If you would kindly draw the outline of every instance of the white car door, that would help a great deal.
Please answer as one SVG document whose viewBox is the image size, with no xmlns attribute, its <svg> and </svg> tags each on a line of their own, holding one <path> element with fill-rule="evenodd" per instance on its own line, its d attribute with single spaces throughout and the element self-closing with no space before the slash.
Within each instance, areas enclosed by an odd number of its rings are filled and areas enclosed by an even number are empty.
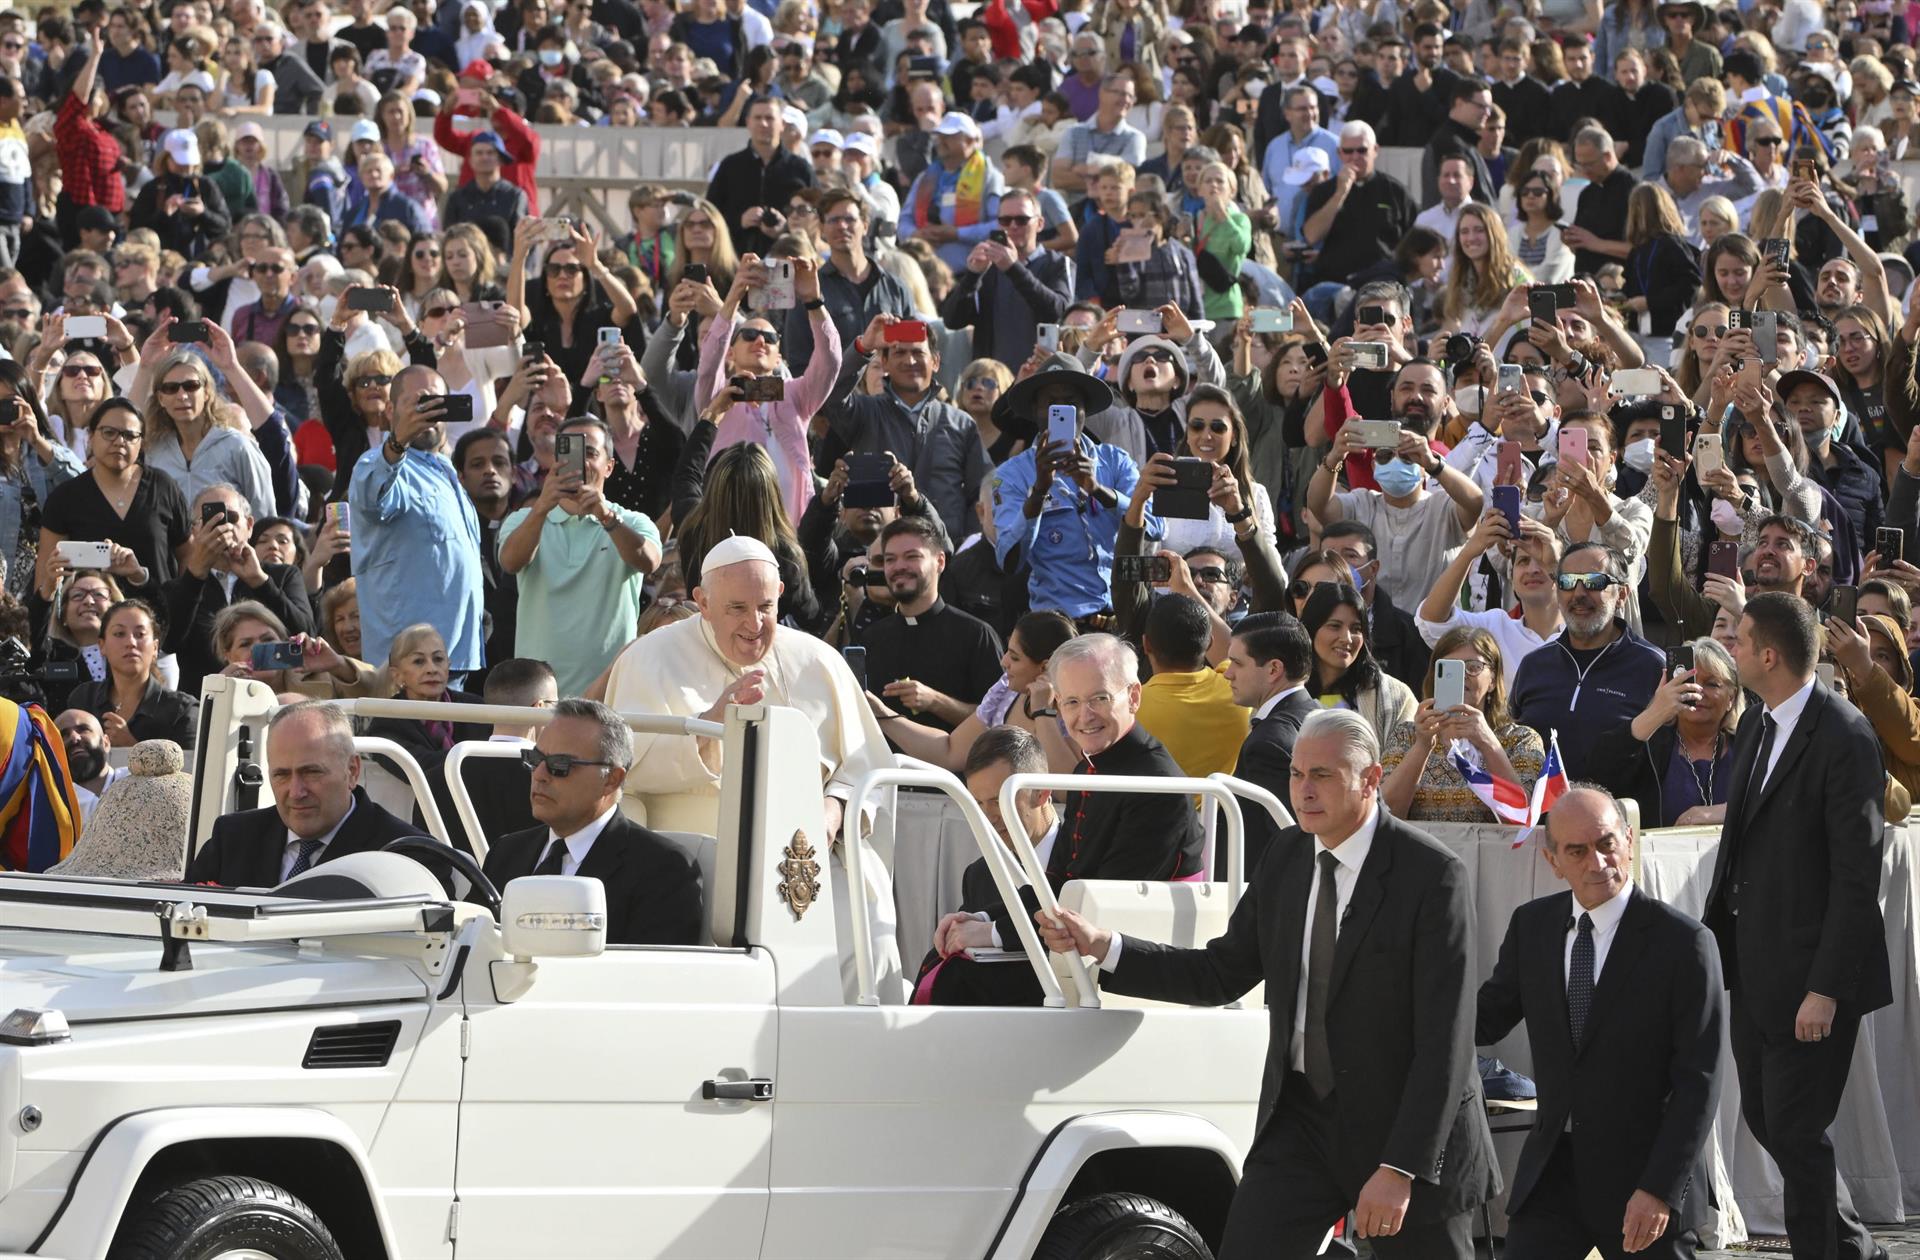
<svg viewBox="0 0 1920 1260">
<path fill-rule="evenodd" d="M 470 970 L 463 980 L 471 1026 L 459 1127 L 457 1255 L 460 1260 L 521 1260 L 534 1255 L 575 1259 L 669 1257 L 691 1260 L 746 1260 L 759 1254 L 768 1205 L 773 1101 L 704 1097 L 706 1082 L 721 1082 L 720 1094 L 754 1094 L 753 1078 L 774 1078 L 778 1029 L 773 960 L 763 952 L 710 948 L 612 947 L 595 959 L 541 960 L 529 991 L 512 1003 L 498 1002 L 486 970 Z"/>
</svg>

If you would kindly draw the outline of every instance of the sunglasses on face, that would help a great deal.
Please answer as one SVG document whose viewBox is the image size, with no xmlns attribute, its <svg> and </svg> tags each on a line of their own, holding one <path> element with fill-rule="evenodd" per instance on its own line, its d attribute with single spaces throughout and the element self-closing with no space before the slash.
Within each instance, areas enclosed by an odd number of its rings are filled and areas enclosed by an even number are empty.
<svg viewBox="0 0 1920 1260">
<path fill-rule="evenodd" d="M 522 761 L 529 771 L 536 771 L 544 764 L 550 777 L 560 779 L 568 777 L 574 768 L 581 766 L 611 767 L 612 763 L 604 760 L 590 760 L 563 754 L 548 754 L 536 749 L 525 749 L 521 754 Z"/>
<path fill-rule="evenodd" d="M 1363 147 L 1352 147 L 1342 146 L 1339 151 L 1344 156 L 1363 156 L 1370 152 L 1369 148 Z"/>
<path fill-rule="evenodd" d="M 87 364 L 65 364 L 61 370 L 62 376 L 69 379 L 89 378 L 103 374 L 99 366 Z"/>
<path fill-rule="evenodd" d="M 778 344 L 780 339 L 779 334 L 771 329 L 749 327 L 738 330 L 735 336 L 735 340 L 760 341 L 772 346 Z"/>
<path fill-rule="evenodd" d="M 256 263 L 249 266 L 250 273 L 256 275 L 278 275 L 283 273 L 288 269 L 281 263 Z"/>
<path fill-rule="evenodd" d="M 1190 574 L 1196 582 L 1209 585 L 1224 583 L 1227 579 L 1226 570 L 1218 566 L 1204 566 L 1191 569 Z"/>
<path fill-rule="evenodd" d="M 1027 215 L 1002 215 L 998 217 L 998 224 L 1003 227 L 1024 227 L 1033 221 L 1033 216 Z"/>
<path fill-rule="evenodd" d="M 287 332 L 291 336 L 317 335 L 321 330 L 318 324 L 297 323 L 287 325 Z"/>
<path fill-rule="evenodd" d="M 10 308 L 0 312 L 0 318 L 15 320 L 26 320 L 32 317 L 31 312 L 25 308 Z"/>
<path fill-rule="evenodd" d="M 1157 347 L 1142 351 L 1136 356 L 1137 361 L 1148 362 L 1157 362 L 1171 364 L 1175 361 L 1172 351 Z"/>
<path fill-rule="evenodd" d="M 585 271 L 585 267 L 577 263 L 557 263 L 548 265 L 546 270 L 549 275 L 556 275 L 568 277 L 578 276 Z"/>
<path fill-rule="evenodd" d="M 1571 592 L 1577 589 L 1584 589 L 1590 592 L 1601 592 L 1614 585 L 1622 585 L 1619 580 L 1608 574 L 1595 572 L 1582 574 L 1561 574 L 1556 577 L 1556 585 L 1561 592 Z"/>
<path fill-rule="evenodd" d="M 1767 136 L 1763 137 L 1757 137 L 1752 140 L 1755 145 L 1766 147 L 1774 147 L 1783 145 L 1784 141 L 1783 137 L 1773 136 Z"/>
<path fill-rule="evenodd" d="M 197 378 L 191 378 L 174 382 L 162 382 L 156 386 L 156 391 L 163 396 L 170 396 L 180 394 L 191 394 L 200 392 L 203 387 L 202 382 Z"/>
<path fill-rule="evenodd" d="M 1217 419 L 1210 421 L 1198 418 L 1189 420 L 1187 425 L 1188 431 L 1193 433 L 1210 432 L 1216 435 L 1225 435 L 1231 431 L 1231 426 L 1229 422 Z"/>
<path fill-rule="evenodd" d="M 1697 325 L 1692 330 L 1692 335 L 1698 339 L 1716 339 L 1726 336 L 1729 330 L 1727 325 Z"/>
<path fill-rule="evenodd" d="M 354 379 L 353 385 L 355 389 L 374 388 L 385 388 L 389 386 L 393 376 L 385 374 L 371 374 Z"/>
<path fill-rule="evenodd" d="M 437 319 L 450 315 L 456 308 L 447 304 L 426 308 L 423 312 L 424 318 Z"/>
<path fill-rule="evenodd" d="M 966 379 L 962 384 L 963 390 L 969 390 L 975 388 L 982 388 L 997 392 L 1001 389 L 998 380 L 990 376 L 975 376 Z"/>
<path fill-rule="evenodd" d="M 442 252 L 438 249 L 424 249 L 416 249 L 413 253 L 414 259 L 437 259 L 442 256 Z"/>
</svg>

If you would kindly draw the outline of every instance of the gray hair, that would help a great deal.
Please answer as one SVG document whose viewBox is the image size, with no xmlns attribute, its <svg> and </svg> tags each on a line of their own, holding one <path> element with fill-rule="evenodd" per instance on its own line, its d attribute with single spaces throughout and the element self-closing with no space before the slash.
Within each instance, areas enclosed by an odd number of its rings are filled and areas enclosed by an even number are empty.
<svg viewBox="0 0 1920 1260">
<path fill-rule="evenodd" d="M 610 707 L 598 701 L 577 697 L 571 697 L 559 700 L 553 708 L 554 719 L 567 718 L 582 719 L 596 723 L 600 728 L 597 758 L 623 770 L 630 769 L 634 759 L 632 733 L 624 720 Z"/>
<path fill-rule="evenodd" d="M 1594 125 L 1583 128 L 1575 134 L 1573 142 L 1576 147 L 1583 144 L 1595 149 L 1612 153 L 1615 149 L 1614 137 L 1603 127 Z"/>
<path fill-rule="evenodd" d="M 1377 136 L 1371 125 L 1364 121 L 1355 120 L 1347 122 L 1342 128 L 1339 137 L 1342 141 L 1351 140 L 1362 140 L 1370 147 L 1377 147 Z"/>
<path fill-rule="evenodd" d="M 1671 141 L 1667 153 L 1667 166 L 1705 166 L 1708 154 L 1706 146 L 1699 140 L 1691 136 L 1681 136 Z"/>
<path fill-rule="evenodd" d="M 1346 745 L 1353 767 L 1359 771 L 1381 763 L 1381 747 L 1379 738 L 1371 723 L 1354 711 L 1342 709 L 1319 709 L 1307 716 L 1297 732 L 1296 743 L 1309 737 L 1328 736 L 1336 738 Z"/>
<path fill-rule="evenodd" d="M 1118 689 L 1138 685 L 1140 681 L 1137 657 L 1132 647 L 1114 635 L 1103 633 L 1081 635 L 1069 640 L 1054 651 L 1047 664 L 1049 683 L 1057 689 L 1060 671 L 1064 665 L 1076 661 L 1091 661 L 1100 671 L 1102 678 L 1110 688 Z"/>
<path fill-rule="evenodd" d="M 308 700 L 277 709 L 268 722 L 268 737 L 285 722 L 301 720 L 309 716 L 317 717 L 321 724 L 323 741 L 342 762 L 350 761 L 355 755 L 353 726 L 350 719 L 340 706 L 330 701 Z"/>
<path fill-rule="evenodd" d="M 1715 674 L 1732 689 L 1733 697 L 1727 714 L 1721 728 L 1730 734 L 1735 731 L 1744 713 L 1745 693 L 1740 684 L 1737 666 L 1729 651 L 1717 640 L 1704 636 L 1689 642 L 1695 653 L 1696 677 L 1703 671 Z"/>
</svg>

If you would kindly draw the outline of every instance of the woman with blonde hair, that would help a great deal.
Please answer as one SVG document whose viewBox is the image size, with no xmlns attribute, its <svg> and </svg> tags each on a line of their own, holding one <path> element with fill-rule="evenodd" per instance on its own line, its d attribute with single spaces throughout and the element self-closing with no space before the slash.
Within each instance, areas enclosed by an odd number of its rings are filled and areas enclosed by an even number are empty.
<svg viewBox="0 0 1920 1260">
<path fill-rule="evenodd" d="M 660 290 L 670 302 L 689 265 L 698 264 L 707 268 L 709 282 L 717 294 L 726 294 L 740 265 L 723 214 L 713 203 L 696 195 L 672 229 L 674 261 Z M 675 363 L 680 369 L 692 369 L 697 365 L 700 340 L 706 318 L 698 310 L 688 309 L 686 325 L 682 331 Z"/>
<path fill-rule="evenodd" d="M 1699 254 L 1687 239 L 1687 228 L 1665 186 L 1650 181 L 1635 186 L 1629 197 L 1625 232 L 1630 251 L 1624 262 L 1626 310 L 1649 316 L 1649 334 L 1668 338 L 1691 301 L 1700 280 Z"/>
<path fill-rule="evenodd" d="M 400 630 L 391 641 L 386 670 L 395 698 L 413 701 L 476 705 L 481 703 L 481 697 L 450 687 L 449 659 L 443 638 L 431 624 L 419 623 Z M 454 742 L 485 741 L 492 731 L 487 724 L 404 718 L 375 718 L 368 726 L 367 735 L 392 739 L 410 753 L 428 776 L 438 775 Z"/>
<path fill-rule="evenodd" d="M 1389 735 L 1383 747 L 1381 797 L 1394 816 L 1408 820 L 1483 823 L 1500 821 L 1470 788 L 1451 758 L 1456 746 L 1465 745 L 1467 757 L 1491 774 L 1529 792 L 1544 763 L 1545 749 L 1538 732 L 1514 721 L 1510 712 L 1502 653 L 1491 633 L 1476 626 L 1460 626 L 1446 632 L 1434 646 L 1420 702 L 1412 720 L 1399 724 Z M 1435 704 L 1435 681 L 1443 662 L 1457 663 L 1463 674 L 1463 704 L 1443 710 Z"/>
<path fill-rule="evenodd" d="M 378 673 L 367 663 L 341 656 L 323 637 L 313 634 L 289 635 L 283 619 L 257 601 L 245 600 L 224 607 L 214 618 L 211 635 L 216 656 L 225 663 L 224 675 L 264 682 L 277 693 L 294 692 L 307 698 L 328 699 L 370 696 Z M 300 649 L 300 667 L 262 670 L 252 668 L 253 650 L 256 645 L 291 642 Z"/>
<path fill-rule="evenodd" d="M 189 504 L 204 490 L 223 483 L 234 486 L 247 500 L 256 519 L 275 515 L 272 473 L 249 426 L 274 422 L 272 401 L 239 366 L 231 338 L 219 324 L 207 320 L 210 355 L 242 403 L 238 407 L 220 397 L 205 358 L 189 349 L 171 349 L 166 332 L 173 319 L 164 317 L 142 350 L 140 367 L 129 390 L 129 399 L 143 406 L 146 429 L 145 459 L 149 468 L 171 477 Z"/>
<path fill-rule="evenodd" d="M 498 284 L 494 249 L 478 226 L 463 222 L 447 228 L 441 244 L 443 269 L 440 284 L 453 290 L 461 303 L 485 300 L 504 300 L 504 291 Z"/>
<path fill-rule="evenodd" d="M 1681 353 L 1674 371 L 1675 380 L 1690 397 L 1703 401 L 1709 387 L 1708 370 L 1715 360 L 1721 340 L 1728 332 L 1728 306 L 1718 302 L 1704 302 L 1695 306 L 1687 321 L 1677 330 L 1682 337 Z"/>
<path fill-rule="evenodd" d="M 1693 668 L 1671 668 L 1642 712 L 1629 724 L 1600 732 L 1593 749 L 1593 771 L 1602 781 L 1626 787 L 1620 794 L 1638 801 L 1643 827 L 1718 825 L 1723 821 L 1725 803 L 1732 784 L 1734 735 L 1744 711 L 1744 697 L 1734 659 L 1718 641 L 1704 636 L 1680 647 L 1693 657 Z"/>
<path fill-rule="evenodd" d="M 1697 213 L 1701 237 L 1705 246 L 1710 248 L 1723 236 L 1739 231 L 1739 216 L 1732 202 L 1726 197 L 1717 195 L 1708 198 L 1699 205 Z"/>
<path fill-rule="evenodd" d="M 439 148 L 430 137 L 415 134 L 416 116 L 411 96 L 395 91 L 382 94 L 376 113 L 383 148 L 395 168 L 394 189 L 418 207 L 429 230 L 437 230 L 439 223 L 439 204 L 449 187 Z"/>
<path fill-rule="evenodd" d="M 352 467 L 370 447 L 369 435 L 377 437 L 388 428 L 391 411 L 390 383 L 403 367 L 401 358 L 386 348 L 360 353 L 338 374 L 332 370 L 339 360 L 327 361 L 327 349 L 323 346 L 321 362 L 315 372 L 321 420 L 332 440 L 336 464 L 336 478 L 330 500 L 344 500 Z"/>
<path fill-rule="evenodd" d="M 958 394 L 959 405 L 974 421 L 990 461 L 997 466 L 1023 451 L 1032 441 L 1032 428 L 1024 435 L 1001 429 L 993 418 L 995 406 L 1014 382 L 1014 376 L 1007 366 L 994 359 L 975 359 L 961 370 Z"/>
<path fill-rule="evenodd" d="M 1877 127 L 1891 115 L 1890 91 L 1896 78 L 1881 58 L 1863 55 L 1855 57 L 1847 64 L 1853 87 L 1851 102 L 1856 128 L 1863 126 Z"/>
<path fill-rule="evenodd" d="M 1442 298 L 1442 329 L 1449 331 L 1464 331 L 1481 337 L 1497 319 L 1502 307 L 1513 288 L 1531 283 L 1532 278 L 1514 257 L 1505 228 L 1494 208 L 1470 200 L 1460 208 L 1448 271 L 1448 279 Z"/>
<path fill-rule="evenodd" d="M 1242 313 L 1246 302 L 1238 283 L 1241 267 L 1251 251 L 1254 233 L 1251 219 L 1238 203 L 1235 173 L 1225 161 L 1213 161 L 1202 167 L 1195 192 L 1201 198 L 1203 206 L 1194 219 L 1193 248 L 1204 296 L 1203 309 L 1206 318 L 1216 321 L 1217 330 L 1214 340 L 1223 342 L 1231 333 L 1231 325 Z"/>
</svg>

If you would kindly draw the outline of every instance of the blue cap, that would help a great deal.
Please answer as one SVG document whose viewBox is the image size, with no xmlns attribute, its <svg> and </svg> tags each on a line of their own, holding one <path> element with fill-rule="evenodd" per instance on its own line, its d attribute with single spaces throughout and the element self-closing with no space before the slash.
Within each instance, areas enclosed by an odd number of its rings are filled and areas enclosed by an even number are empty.
<svg viewBox="0 0 1920 1260">
<path fill-rule="evenodd" d="M 502 158 L 506 156 L 503 142 L 497 133 L 492 131 L 482 131 L 472 135 L 470 139 L 470 145 L 485 144 L 492 147 Z"/>
</svg>

